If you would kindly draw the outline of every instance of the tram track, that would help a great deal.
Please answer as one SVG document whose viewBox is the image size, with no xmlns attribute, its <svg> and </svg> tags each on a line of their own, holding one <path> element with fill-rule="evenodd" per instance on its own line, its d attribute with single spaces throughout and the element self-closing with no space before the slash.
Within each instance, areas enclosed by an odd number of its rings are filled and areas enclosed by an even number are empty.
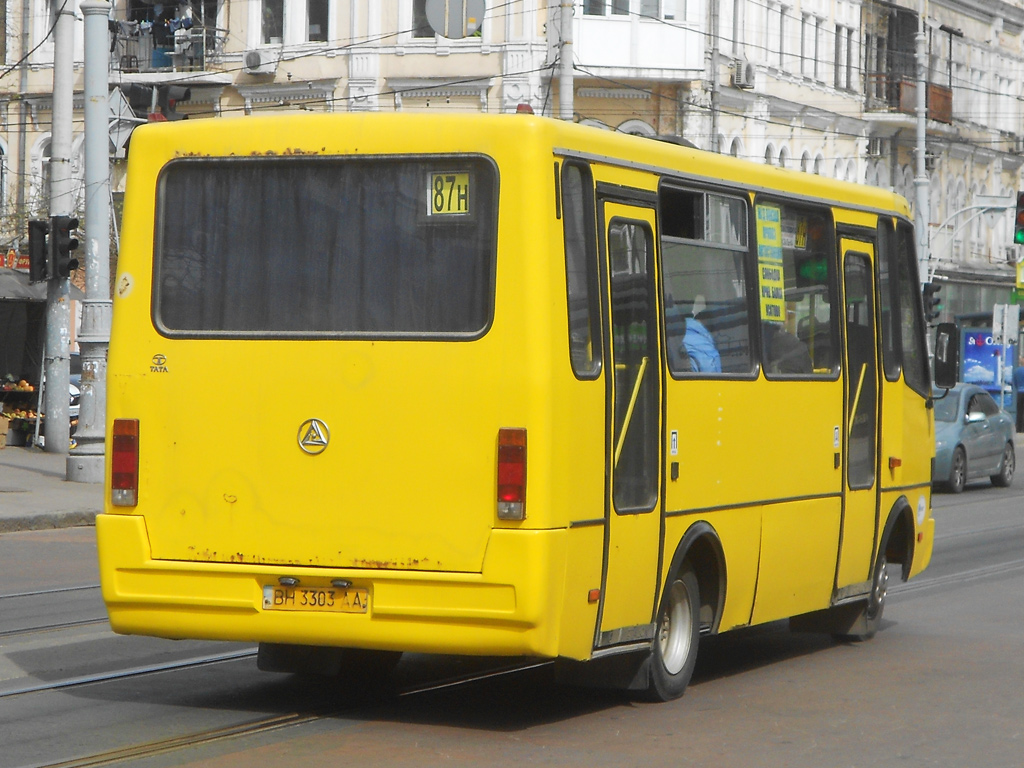
<svg viewBox="0 0 1024 768">
<path fill-rule="evenodd" d="M 355 705 L 308 712 L 297 711 L 266 716 L 243 723 L 131 745 L 103 752 L 51 762 L 34 764 L 22 768 L 95 768 L 172 753 L 181 750 L 307 724 L 340 716 L 353 709 Z M 552 660 L 523 662 L 427 682 L 409 685 L 392 692 L 394 699 L 431 693 L 549 666 Z M 255 650 L 189 660 L 137 670 L 131 670 L 57 682 L 0 694 L 0 697 L 92 684 L 123 678 L 130 675 L 149 674 L 234 660 L 255 655 Z"/>
<path fill-rule="evenodd" d="M 108 624 L 108 618 L 105 612 L 97 613 L 94 610 L 93 615 L 64 621 L 5 629 L 0 629 L 0 640 L 37 634 L 47 633 Z M 53 596 L 61 596 L 79 592 L 98 592 L 100 584 L 81 584 L 72 586 L 41 589 L 19 592 L 0 594 L 0 604 L 6 606 L 17 605 L 19 601 L 35 601 Z M 101 605 L 97 594 L 97 605 Z"/>
<path fill-rule="evenodd" d="M 47 633 L 92 626 L 108 625 L 108 618 L 105 616 L 99 617 L 30 627 L 0 631 L 0 639 Z"/>
<path fill-rule="evenodd" d="M 1020 571 L 1024 571 L 1024 557 L 1005 562 L 951 573 L 940 576 L 920 576 L 906 583 L 889 587 L 889 594 L 895 597 L 951 585 L 957 585 L 982 579 L 1011 574 Z"/>
</svg>

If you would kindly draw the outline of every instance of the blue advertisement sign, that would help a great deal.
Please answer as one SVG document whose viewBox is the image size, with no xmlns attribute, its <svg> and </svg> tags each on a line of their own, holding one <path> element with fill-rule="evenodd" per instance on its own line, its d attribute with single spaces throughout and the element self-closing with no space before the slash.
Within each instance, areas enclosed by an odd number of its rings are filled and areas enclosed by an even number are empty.
<svg viewBox="0 0 1024 768">
<path fill-rule="evenodd" d="M 964 381 L 982 386 L 992 393 L 996 400 L 1000 401 L 999 393 L 1001 388 L 997 382 L 1000 357 L 1003 365 L 1003 384 L 1010 384 L 1010 389 L 1001 405 L 1008 411 L 1015 411 L 1015 395 L 1013 391 L 1013 371 L 1017 358 L 1015 345 L 1002 346 L 995 343 L 991 330 L 965 329 L 963 337 L 964 341 L 962 375 Z"/>
</svg>

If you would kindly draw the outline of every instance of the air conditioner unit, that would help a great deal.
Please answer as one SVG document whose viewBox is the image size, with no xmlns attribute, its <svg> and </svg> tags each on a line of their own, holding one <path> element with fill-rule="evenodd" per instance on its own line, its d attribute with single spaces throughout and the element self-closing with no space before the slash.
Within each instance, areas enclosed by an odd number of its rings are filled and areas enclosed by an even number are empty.
<svg viewBox="0 0 1024 768">
<path fill-rule="evenodd" d="M 745 89 L 752 89 L 755 85 L 755 67 L 751 62 L 743 60 L 738 60 L 735 65 L 735 69 L 732 78 L 732 83 L 734 87 Z"/>
<path fill-rule="evenodd" d="M 884 145 L 884 139 L 877 137 L 868 139 L 867 155 L 870 157 L 880 157 L 883 155 Z"/>
<path fill-rule="evenodd" d="M 1018 246 L 1005 246 L 1003 250 L 1003 254 L 1006 262 L 1010 264 L 1018 264 Z"/>
<path fill-rule="evenodd" d="M 262 49 L 255 49 L 245 52 L 243 59 L 243 70 L 246 74 L 255 75 L 260 75 L 275 74 L 280 57 L 279 52 Z"/>
</svg>

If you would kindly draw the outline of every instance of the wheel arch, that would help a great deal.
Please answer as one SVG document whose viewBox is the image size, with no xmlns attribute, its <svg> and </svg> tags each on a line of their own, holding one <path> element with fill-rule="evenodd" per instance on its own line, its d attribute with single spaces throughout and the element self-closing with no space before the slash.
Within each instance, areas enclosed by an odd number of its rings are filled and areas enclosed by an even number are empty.
<svg viewBox="0 0 1024 768">
<path fill-rule="evenodd" d="M 700 612 L 701 634 L 717 634 L 723 610 L 726 591 L 727 574 L 723 548 L 717 532 L 707 521 L 699 521 L 692 524 L 686 531 L 676 547 L 667 573 L 666 582 L 662 587 L 662 596 L 673 578 L 688 564 L 696 575 L 700 597 Z"/>
<path fill-rule="evenodd" d="M 880 540 L 880 552 L 882 547 L 889 563 L 898 563 L 902 565 L 901 578 L 904 582 L 908 580 L 913 561 L 916 543 L 914 519 L 914 511 L 906 496 L 900 496 L 893 505 L 888 515 Z"/>
</svg>

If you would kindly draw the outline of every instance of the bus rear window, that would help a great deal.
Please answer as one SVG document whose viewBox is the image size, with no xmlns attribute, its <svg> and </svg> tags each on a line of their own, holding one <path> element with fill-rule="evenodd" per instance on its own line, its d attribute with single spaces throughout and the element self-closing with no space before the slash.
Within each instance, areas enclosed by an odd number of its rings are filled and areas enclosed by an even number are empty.
<svg viewBox="0 0 1024 768">
<path fill-rule="evenodd" d="M 154 287 L 154 319 L 160 332 L 170 336 L 290 337 L 398 337 L 479 336 L 489 326 L 492 317 L 496 241 L 497 173 L 489 160 L 462 156 L 424 159 L 274 157 L 213 159 L 191 158 L 172 162 L 163 172 L 158 185 Z"/>
</svg>

